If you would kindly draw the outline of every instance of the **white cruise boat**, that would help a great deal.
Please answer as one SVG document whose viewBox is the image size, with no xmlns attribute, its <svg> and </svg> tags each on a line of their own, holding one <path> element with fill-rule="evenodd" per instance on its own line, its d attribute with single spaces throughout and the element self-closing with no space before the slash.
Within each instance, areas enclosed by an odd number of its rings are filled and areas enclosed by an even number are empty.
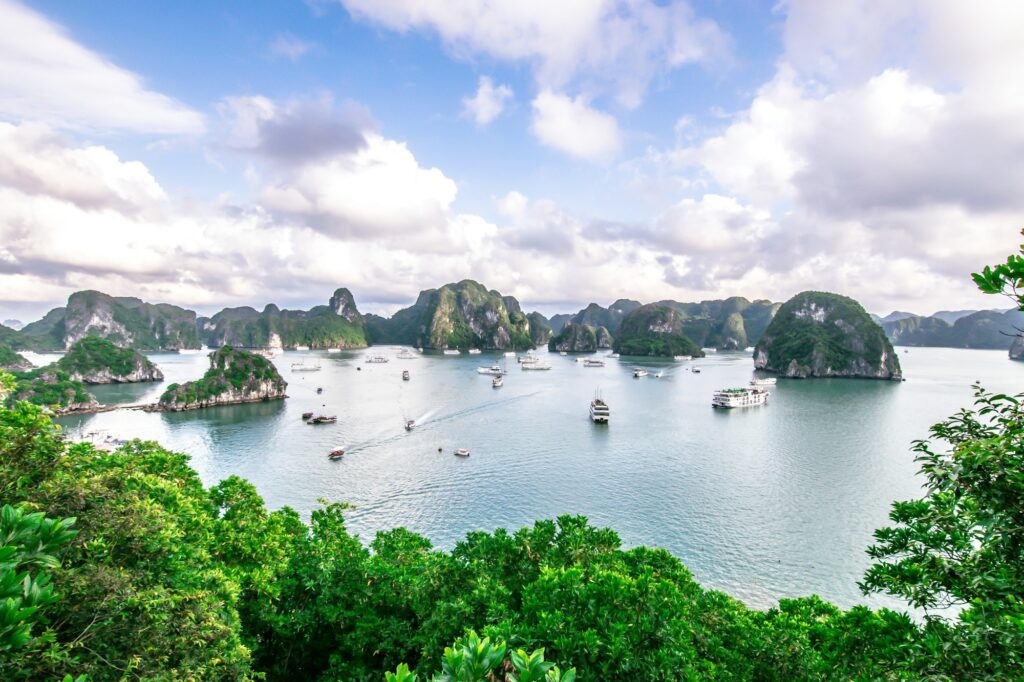
<svg viewBox="0 0 1024 682">
<path fill-rule="evenodd" d="M 482 353 L 481 349 L 474 348 L 470 348 L 467 352 L 471 355 L 478 355 Z"/>
<path fill-rule="evenodd" d="M 478 367 L 476 371 L 480 374 L 498 376 L 505 374 L 505 372 L 500 365 L 493 365 L 489 367 Z"/>
<path fill-rule="evenodd" d="M 701 349 L 705 354 L 712 353 L 716 353 L 717 349 L 716 348 L 708 347 L 704 347 Z"/>
<path fill-rule="evenodd" d="M 515 351 L 508 351 L 504 353 L 504 357 L 510 357 L 514 358 L 517 355 Z"/>
<path fill-rule="evenodd" d="M 517 358 L 519 363 L 525 365 L 533 364 L 538 363 L 539 359 L 531 353 L 527 353 L 525 356 Z"/>
<path fill-rule="evenodd" d="M 499 388 L 503 386 L 503 381 L 502 376 L 498 375 L 493 377 L 492 382 L 492 388 Z"/>
<path fill-rule="evenodd" d="M 756 378 L 750 381 L 750 385 L 755 387 L 772 386 L 777 385 L 777 379 L 774 377 L 768 377 L 766 378 Z"/>
<path fill-rule="evenodd" d="M 560 351 L 559 354 L 561 356 L 567 356 L 567 351 Z"/>
<path fill-rule="evenodd" d="M 633 373 L 633 378 L 640 378 L 648 376 L 648 372 L 646 369 L 637 367 L 639 368 L 634 368 Z"/>
<path fill-rule="evenodd" d="M 692 359 L 692 356 L 688 355 L 677 355 L 672 358 L 676 361 L 688 361 Z"/>
<path fill-rule="evenodd" d="M 605 363 L 603 360 L 587 358 L 583 362 L 584 367 L 604 367 Z"/>
<path fill-rule="evenodd" d="M 177 350 L 177 354 L 198 354 L 208 349 L 204 346 L 199 349 L 185 348 L 181 348 Z"/>
<path fill-rule="evenodd" d="M 388 357 L 377 355 L 366 357 L 365 363 L 372 364 L 379 364 L 388 363 L 389 361 Z"/>
<path fill-rule="evenodd" d="M 527 363 L 525 362 L 521 364 L 521 369 L 525 371 L 528 370 L 541 371 L 550 370 L 552 369 L 551 365 L 541 363 L 536 360 L 532 362 Z"/>
<path fill-rule="evenodd" d="M 294 372 L 311 372 L 320 371 L 321 367 L 319 363 L 307 365 L 306 363 L 303 362 L 291 363 L 291 370 Z"/>
<path fill-rule="evenodd" d="M 620 354 L 621 353 L 614 352 L 610 354 L 610 357 L 613 358 L 617 359 L 621 357 Z"/>
<path fill-rule="evenodd" d="M 444 355 L 460 355 L 461 351 L 457 349 L 444 349 L 443 352 Z"/>
<path fill-rule="evenodd" d="M 752 388 L 738 388 L 722 389 L 715 392 L 713 396 L 712 403 L 713 407 L 720 408 L 735 408 L 757 406 L 765 404 L 770 393 L 764 388 L 750 387 Z"/>
<path fill-rule="evenodd" d="M 311 348 L 307 345 L 296 345 L 293 350 L 300 351 L 307 351 Z"/>
<path fill-rule="evenodd" d="M 598 396 L 597 396 L 591 401 L 589 410 L 590 416 L 593 422 L 607 424 L 610 419 L 610 410 L 607 404 Z"/>
<path fill-rule="evenodd" d="M 338 353 L 342 352 L 340 348 L 335 348 L 331 347 L 333 348 L 327 348 L 327 353 L 332 354 Z"/>
</svg>

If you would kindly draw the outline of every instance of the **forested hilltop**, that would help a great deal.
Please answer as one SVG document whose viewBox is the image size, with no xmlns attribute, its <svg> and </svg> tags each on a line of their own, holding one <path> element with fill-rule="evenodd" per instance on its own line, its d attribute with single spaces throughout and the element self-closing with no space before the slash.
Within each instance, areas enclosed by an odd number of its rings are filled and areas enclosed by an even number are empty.
<svg viewBox="0 0 1024 682">
<path fill-rule="evenodd" d="M 366 546 L 345 528 L 345 504 L 324 504 L 305 524 L 291 508 L 269 511 L 251 484 L 235 476 L 205 489 L 185 455 L 135 440 L 110 454 L 69 442 L 39 407 L 21 401 L 0 410 L 0 631 L 0 675 L 3 679 L 316 680 L 384 680 L 406 682 L 745 680 L 1010 680 L 1024 675 L 1024 396 L 989 395 L 979 388 L 976 405 L 933 427 L 930 439 L 913 445 L 925 484 L 923 498 L 893 504 L 890 527 L 877 530 L 862 590 L 896 595 L 931 615 L 920 623 L 901 613 L 857 607 L 844 611 L 815 597 L 781 600 L 777 607 L 761 612 L 696 583 L 680 561 L 662 549 L 623 549 L 614 530 L 593 527 L 581 516 L 564 516 L 515 531 L 472 532 L 450 552 L 435 550 L 428 539 L 401 528 L 380 533 Z M 1024 284 L 1024 258 L 978 275 L 985 292 L 1012 291 Z M 11 376 L 0 373 L 0 392 L 12 390 Z M 522 483 L 509 473 L 510 494 Z"/>
</svg>

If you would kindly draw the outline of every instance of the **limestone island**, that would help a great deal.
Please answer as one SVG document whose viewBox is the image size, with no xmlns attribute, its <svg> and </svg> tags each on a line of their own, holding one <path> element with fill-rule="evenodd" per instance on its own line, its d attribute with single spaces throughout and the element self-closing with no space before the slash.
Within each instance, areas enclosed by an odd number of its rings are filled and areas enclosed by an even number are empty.
<svg viewBox="0 0 1024 682">
<path fill-rule="evenodd" d="M 626 315 L 622 321 L 613 348 L 615 352 L 629 356 L 645 356 L 668 357 L 680 356 L 703 357 L 704 353 L 698 345 L 683 333 L 685 318 L 681 312 L 673 308 L 656 304 L 647 304 L 639 307 Z"/>
<path fill-rule="evenodd" d="M 68 374 L 71 380 L 89 384 L 132 383 L 139 382 L 162 381 L 164 377 L 160 369 L 142 354 L 131 348 L 120 348 L 109 340 L 95 336 L 87 336 L 74 343 L 68 351 L 55 365 Z"/>
<path fill-rule="evenodd" d="M 25 372 L 14 372 L 15 386 L 6 401 L 9 406 L 18 401 L 25 401 L 51 409 L 57 415 L 97 411 L 100 407 L 95 397 L 88 392 L 82 382 L 71 379 L 67 372 L 58 368 L 55 363 L 46 367 L 33 369 Z"/>
<path fill-rule="evenodd" d="M 782 305 L 753 351 L 755 368 L 792 378 L 835 377 L 901 380 L 902 374 L 898 357 L 883 330 L 857 302 L 850 298 L 832 293 L 808 291 L 798 294 Z"/>
<path fill-rule="evenodd" d="M 571 322 L 565 323 L 561 331 L 549 340 L 548 347 L 550 351 L 565 352 L 591 352 L 601 349 L 612 347 L 614 340 L 608 330 L 603 326 L 594 327 L 593 325 Z"/>
<path fill-rule="evenodd" d="M 236 349 L 230 346 L 224 346 L 210 354 L 210 368 L 201 379 L 183 384 L 170 384 L 154 408 L 158 411 L 182 411 L 215 406 L 266 401 L 286 398 L 287 384 L 270 361 L 260 355 Z"/>
</svg>

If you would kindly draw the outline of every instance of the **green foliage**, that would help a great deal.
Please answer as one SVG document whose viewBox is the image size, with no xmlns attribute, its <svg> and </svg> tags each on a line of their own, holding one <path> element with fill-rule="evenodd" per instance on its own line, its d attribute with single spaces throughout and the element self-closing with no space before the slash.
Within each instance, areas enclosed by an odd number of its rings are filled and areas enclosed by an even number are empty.
<svg viewBox="0 0 1024 682">
<path fill-rule="evenodd" d="M 357 311 L 352 322 L 335 312 L 331 307 L 318 306 L 308 311 L 281 310 L 272 305 L 259 312 L 251 308 L 226 309 L 210 318 L 211 329 L 203 332 L 204 340 L 211 346 L 228 345 L 253 348 L 268 347 L 272 334 L 277 334 L 285 347 L 304 345 L 314 348 L 358 348 L 367 346 L 367 334 L 364 321 Z"/>
<path fill-rule="evenodd" d="M 73 518 L 58 520 L 46 518 L 42 512 L 29 513 L 22 509 L 4 505 L 0 511 L 0 658 L 7 658 L 34 644 L 32 631 L 35 626 L 45 622 L 43 609 L 57 600 L 49 573 L 61 565 L 57 554 L 77 533 L 69 528 L 76 522 Z"/>
<path fill-rule="evenodd" d="M 701 348 L 683 333 L 683 316 L 679 311 L 666 306 L 651 304 L 635 309 L 624 318 L 619 328 L 614 347 L 615 352 L 625 355 L 671 357 L 678 355 L 689 355 L 693 357 L 704 357 Z"/>
<path fill-rule="evenodd" d="M 0 342 L 0 367 L 6 367 L 14 369 L 21 369 L 31 367 L 27 360 L 13 349 L 6 343 Z"/>
<path fill-rule="evenodd" d="M 159 401 L 164 407 L 172 407 L 180 405 L 200 405 L 213 401 L 224 393 L 254 391 L 263 381 L 271 381 L 281 394 L 285 390 L 286 384 L 270 361 L 259 355 L 236 349 L 230 346 L 224 346 L 209 355 L 211 366 L 201 379 L 183 384 L 173 383 L 167 386 Z"/>
<path fill-rule="evenodd" d="M 135 371 L 137 367 L 149 370 L 154 366 L 147 358 L 131 348 L 120 348 L 110 340 L 91 335 L 83 338 L 71 346 L 66 353 L 55 365 L 69 374 L 87 375 L 107 369 L 115 376 L 125 376 Z"/>
<path fill-rule="evenodd" d="M 81 382 L 71 379 L 69 373 L 53 365 L 41 368 L 37 368 L 24 372 L 13 372 L 15 383 L 14 389 L 7 399 L 8 405 L 18 401 L 25 401 L 42 406 L 53 407 L 59 410 L 67 408 L 73 404 L 88 404 L 94 400 Z"/>
<path fill-rule="evenodd" d="M 801 376 L 816 376 L 830 373 L 871 376 L 900 375 L 899 360 L 883 331 L 870 317 L 860 304 L 848 297 L 826 292 L 802 292 L 783 304 L 758 343 L 755 354 L 769 358 L 765 369 L 788 373 L 791 366 L 796 369 L 795 374 Z"/>
</svg>

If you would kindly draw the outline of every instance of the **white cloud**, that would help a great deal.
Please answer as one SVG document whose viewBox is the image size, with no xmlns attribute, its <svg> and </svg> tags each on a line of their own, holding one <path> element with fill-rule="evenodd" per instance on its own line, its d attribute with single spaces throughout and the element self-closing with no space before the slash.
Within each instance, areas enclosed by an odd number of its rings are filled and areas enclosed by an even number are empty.
<svg viewBox="0 0 1024 682">
<path fill-rule="evenodd" d="M 638 107 L 648 84 L 656 74 L 687 64 L 713 62 L 729 58 L 729 37 L 711 20 L 698 18 L 688 2 L 677 0 L 661 3 L 650 0 L 521 0 L 517 2 L 479 2 L 475 0 L 339 0 L 353 16 L 397 31 L 422 30 L 435 31 L 457 56 L 483 54 L 505 60 L 531 63 L 540 88 L 562 89 L 578 77 L 609 84 L 625 107 Z"/>
<path fill-rule="evenodd" d="M 316 47 L 316 43 L 303 40 L 291 34 L 286 33 L 277 36 L 270 45 L 269 50 L 272 57 L 284 58 L 296 62 L 309 52 Z"/>
<path fill-rule="evenodd" d="M 576 157 L 592 161 L 607 161 L 618 153 L 623 143 L 616 119 L 611 115 L 592 108 L 582 96 L 574 98 L 544 89 L 533 101 L 534 115 L 530 131 L 544 144 Z"/>
<path fill-rule="evenodd" d="M 495 86 L 491 78 L 482 75 L 479 80 L 477 91 L 473 97 L 467 97 L 462 100 L 464 114 L 474 119 L 477 125 L 482 127 L 487 125 L 503 112 L 506 102 L 513 98 L 514 94 L 512 88 L 506 85 Z"/>
<path fill-rule="evenodd" d="M 164 95 L 146 88 L 140 77 L 111 63 L 68 37 L 64 29 L 35 12 L 12 0 L 0 0 L 0 106 L 0 115 L 19 120 L 33 120 L 64 128 L 114 130 L 162 134 L 194 134 L 203 132 L 204 124 L 202 115 Z"/>
</svg>

